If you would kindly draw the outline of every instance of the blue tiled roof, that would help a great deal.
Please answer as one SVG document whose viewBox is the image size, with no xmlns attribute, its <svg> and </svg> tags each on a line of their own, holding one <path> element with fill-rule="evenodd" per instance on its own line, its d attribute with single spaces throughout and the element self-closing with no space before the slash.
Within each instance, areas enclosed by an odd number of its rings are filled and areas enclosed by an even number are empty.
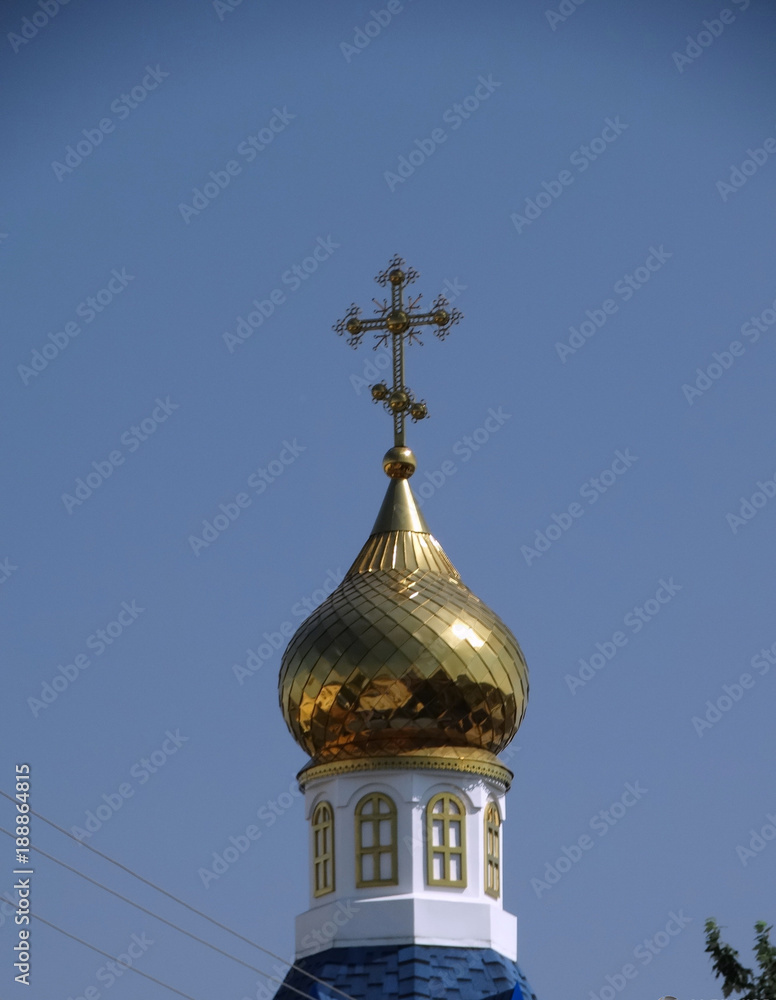
<svg viewBox="0 0 776 1000">
<path fill-rule="evenodd" d="M 299 995 L 287 987 L 294 987 L 316 1000 L 344 1000 L 341 994 L 303 975 L 308 972 L 357 1000 L 537 1000 L 516 963 L 489 949 L 443 947 L 412 945 L 335 948 L 298 960 L 296 969 L 290 969 L 274 1000 L 300 1000 Z"/>
</svg>

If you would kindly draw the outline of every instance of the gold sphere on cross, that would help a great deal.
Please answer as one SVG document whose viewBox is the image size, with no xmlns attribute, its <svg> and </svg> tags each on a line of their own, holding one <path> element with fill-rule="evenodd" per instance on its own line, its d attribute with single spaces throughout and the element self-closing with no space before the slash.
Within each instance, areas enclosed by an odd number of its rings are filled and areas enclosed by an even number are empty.
<svg viewBox="0 0 776 1000">
<path fill-rule="evenodd" d="M 396 413 L 402 412 L 408 409 L 410 404 L 409 394 L 403 390 L 395 390 L 390 396 L 388 400 L 388 404 L 391 410 Z"/>
<path fill-rule="evenodd" d="M 362 321 L 356 318 L 354 318 L 347 321 L 346 328 L 349 334 L 353 335 L 357 335 L 362 332 Z"/>
<path fill-rule="evenodd" d="M 448 311 L 441 309 L 436 311 L 433 318 L 435 323 L 439 326 L 445 326 L 449 321 L 450 317 Z"/>
<path fill-rule="evenodd" d="M 425 418 L 428 414 L 426 403 L 420 402 L 414 402 L 410 407 L 410 415 L 416 421 Z"/>
<path fill-rule="evenodd" d="M 395 334 L 400 334 L 405 332 L 409 328 L 410 322 L 409 317 L 404 310 L 399 309 L 391 312 L 388 316 L 386 321 L 386 325 L 390 333 Z"/>
<path fill-rule="evenodd" d="M 371 393 L 374 400 L 382 400 L 386 398 L 389 391 L 387 386 L 383 383 L 379 383 L 371 386 Z"/>
<path fill-rule="evenodd" d="M 392 284 L 399 284 L 403 281 L 405 276 L 403 271 L 399 268 L 393 268 L 389 274 L 389 279 Z"/>
</svg>

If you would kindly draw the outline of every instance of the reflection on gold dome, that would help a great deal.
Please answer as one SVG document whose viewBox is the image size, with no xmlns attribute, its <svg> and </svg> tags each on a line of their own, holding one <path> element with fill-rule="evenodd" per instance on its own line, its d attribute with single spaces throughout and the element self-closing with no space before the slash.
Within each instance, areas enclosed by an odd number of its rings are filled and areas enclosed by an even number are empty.
<svg viewBox="0 0 776 1000">
<path fill-rule="evenodd" d="M 426 524 L 414 500 L 407 479 L 392 479 L 373 532 L 341 584 L 297 630 L 282 659 L 279 697 L 284 716 L 295 739 L 313 759 L 313 764 L 459 748 L 462 756 L 479 750 L 497 754 L 512 739 L 524 715 L 528 693 L 527 666 L 516 640 L 505 624 L 462 583 L 459 576 Z"/>
</svg>

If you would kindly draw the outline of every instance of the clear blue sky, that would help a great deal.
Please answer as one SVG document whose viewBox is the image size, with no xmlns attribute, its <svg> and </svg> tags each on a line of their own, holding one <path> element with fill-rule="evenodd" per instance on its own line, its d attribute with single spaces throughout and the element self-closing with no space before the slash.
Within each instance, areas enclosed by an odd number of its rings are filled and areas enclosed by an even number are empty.
<svg viewBox="0 0 776 1000">
<path fill-rule="evenodd" d="M 515 771 L 506 836 L 506 905 L 519 915 L 520 960 L 540 999 L 596 995 L 632 963 L 623 999 L 720 997 L 703 950 L 703 919 L 713 914 L 748 960 L 754 920 L 776 918 L 776 842 L 738 857 L 775 811 L 773 714 L 776 649 L 773 592 L 776 454 L 774 450 L 776 135 L 773 8 L 763 0 L 722 3 L 609 0 L 562 4 L 407 0 L 369 26 L 385 4 L 184 0 L 71 0 L 46 22 L 41 5 L 15 1 L 2 5 L 4 128 L 2 235 L 4 467 L 0 551 L 4 654 L 1 788 L 10 788 L 16 761 L 31 763 L 34 807 L 67 827 L 84 825 L 88 811 L 111 815 L 89 842 L 290 958 L 294 915 L 307 906 L 307 834 L 298 798 L 287 792 L 304 761 L 277 709 L 278 650 L 240 679 L 249 651 L 279 638 L 347 567 L 367 536 L 387 485 L 379 462 L 390 441 L 389 418 L 368 399 L 368 347 L 355 354 L 330 329 L 351 303 L 370 304 L 374 276 L 397 251 L 419 269 L 425 301 L 450 287 L 465 318 L 443 345 L 431 336 L 408 356 L 409 381 L 433 416 L 411 430 L 426 518 L 468 585 L 511 625 L 531 667 L 531 701 L 510 762 Z M 254 998 L 256 975 L 215 957 L 41 860 L 35 873 L 34 904 L 44 916 L 114 953 L 145 932 L 153 941 L 137 966 L 198 997 Z M 36 926 L 32 1000 L 78 998 L 89 985 L 113 999 L 169 995 L 148 983 L 98 981 L 99 957 Z M 134 887 L 74 844 L 37 824 L 39 845 L 124 891 Z M 254 822 L 262 838 L 206 888 L 198 872 Z M 594 845 L 549 889 L 534 881 L 586 835 Z M 0 926 L 0 996 L 22 995 L 11 979 L 12 925 Z M 191 539 L 239 495 L 240 515 L 207 546 Z M 9 842 L 0 846 L 0 892 L 13 884 Z M 175 908 L 138 889 L 136 897 L 178 920 Z M 672 937 L 664 927 L 681 910 L 691 921 Z M 718 722 L 703 718 L 721 696 Z M 643 941 L 658 941 L 647 964 Z"/>
</svg>

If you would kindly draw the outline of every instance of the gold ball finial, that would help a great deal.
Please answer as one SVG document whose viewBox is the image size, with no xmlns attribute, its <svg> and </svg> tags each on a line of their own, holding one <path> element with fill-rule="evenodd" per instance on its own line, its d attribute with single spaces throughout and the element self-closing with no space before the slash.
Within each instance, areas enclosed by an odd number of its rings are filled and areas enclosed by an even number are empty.
<svg viewBox="0 0 776 1000">
<path fill-rule="evenodd" d="M 393 412 L 398 413 L 406 411 L 410 405 L 410 398 L 408 393 L 403 390 L 396 390 L 389 395 L 388 400 L 388 404 Z"/>
<path fill-rule="evenodd" d="M 428 416 L 428 411 L 425 402 L 421 401 L 419 402 L 413 402 L 410 407 L 410 415 L 414 421 L 418 421 Z"/>
<path fill-rule="evenodd" d="M 383 383 L 377 383 L 371 387 L 371 395 L 375 401 L 380 401 L 385 399 L 389 393 L 388 387 Z"/>
<path fill-rule="evenodd" d="M 409 329 L 410 321 L 408 314 L 402 309 L 396 309 L 389 313 L 386 320 L 386 326 L 390 333 L 395 334 L 400 334 L 404 333 Z"/>
<path fill-rule="evenodd" d="M 348 333 L 355 336 L 361 333 L 363 328 L 362 321 L 356 318 L 351 318 L 346 324 L 346 329 Z"/>
<path fill-rule="evenodd" d="M 389 279 L 391 283 L 395 285 L 400 283 L 404 280 L 405 276 L 404 272 L 399 268 L 395 268 L 390 271 L 389 275 Z"/>
<path fill-rule="evenodd" d="M 417 465 L 416 459 L 412 450 L 405 446 L 397 446 L 388 450 L 385 455 L 383 461 L 383 468 L 386 474 L 393 479 L 407 479 L 411 477 L 415 470 Z"/>
</svg>

